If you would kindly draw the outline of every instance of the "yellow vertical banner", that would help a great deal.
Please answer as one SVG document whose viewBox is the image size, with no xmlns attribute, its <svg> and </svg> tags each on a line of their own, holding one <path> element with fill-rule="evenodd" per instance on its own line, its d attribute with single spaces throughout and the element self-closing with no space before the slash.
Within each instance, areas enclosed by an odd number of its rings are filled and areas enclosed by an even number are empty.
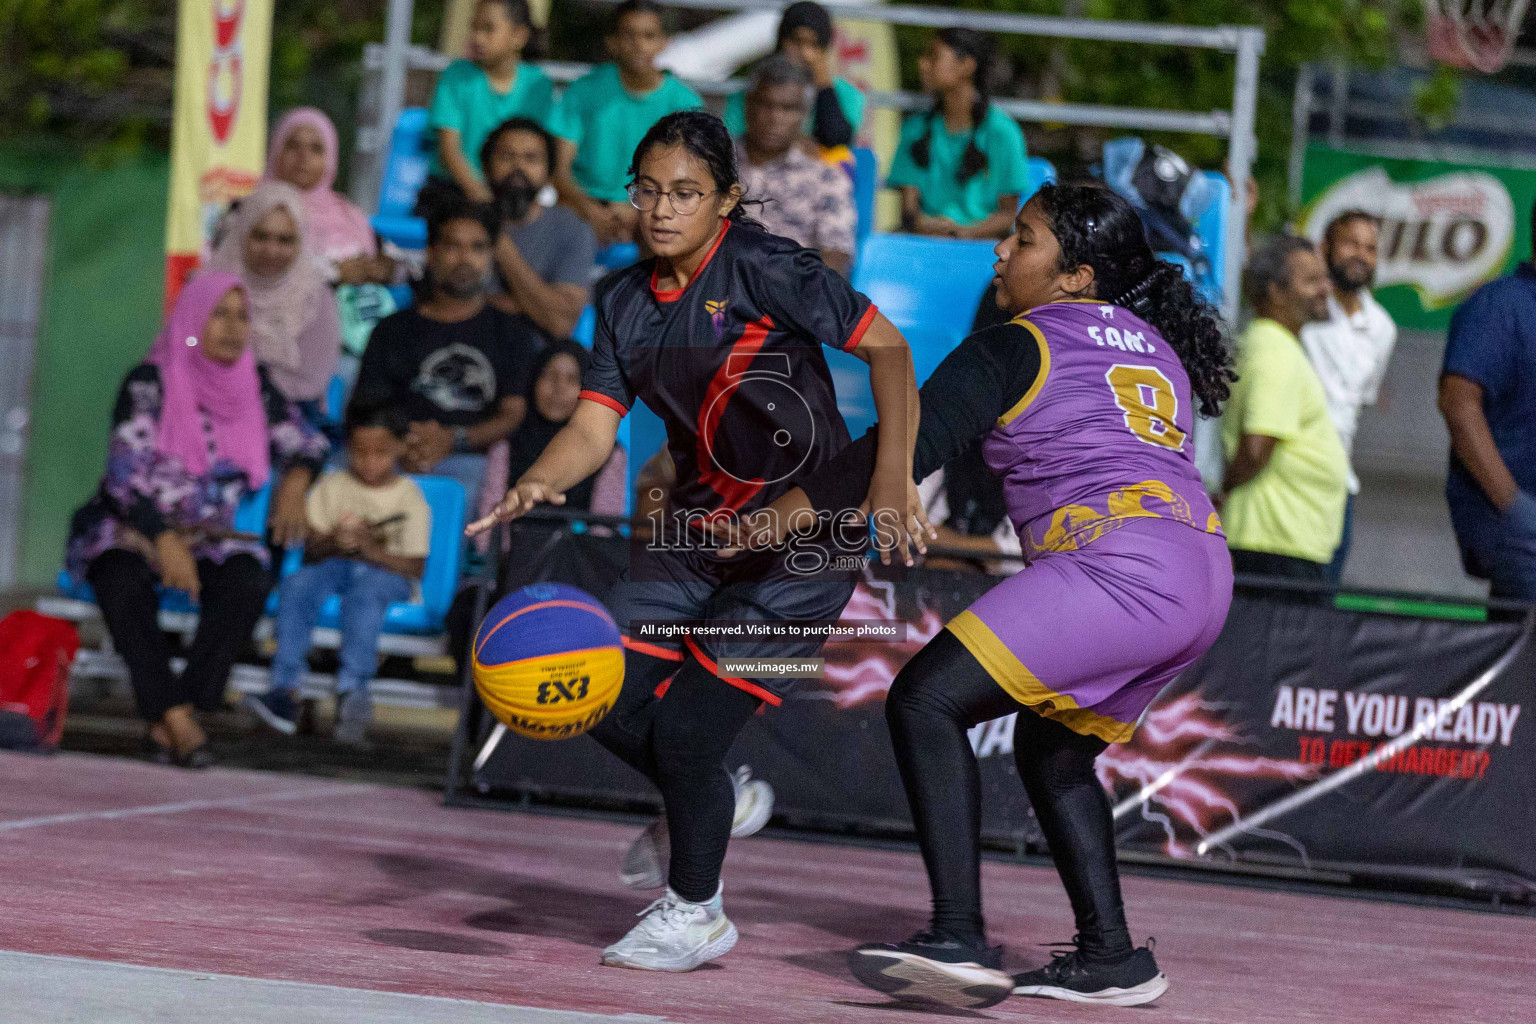
<svg viewBox="0 0 1536 1024">
<path fill-rule="evenodd" d="M 890 24 L 839 17 L 835 22 L 836 33 L 837 73 L 866 93 L 897 91 L 901 86 L 894 30 Z M 900 130 L 900 114 L 893 110 L 874 110 L 866 120 L 856 144 L 872 147 L 879 158 L 882 176 L 887 171 L 896 148 Z M 899 206 L 892 197 L 882 194 L 877 205 L 877 222 L 883 231 L 891 229 L 899 218 Z"/>
<path fill-rule="evenodd" d="M 169 202 L 166 232 L 165 304 L 169 307 L 206 252 L 213 227 L 231 202 L 251 192 L 262 171 L 265 153 L 273 0 L 179 0 Z"/>
</svg>

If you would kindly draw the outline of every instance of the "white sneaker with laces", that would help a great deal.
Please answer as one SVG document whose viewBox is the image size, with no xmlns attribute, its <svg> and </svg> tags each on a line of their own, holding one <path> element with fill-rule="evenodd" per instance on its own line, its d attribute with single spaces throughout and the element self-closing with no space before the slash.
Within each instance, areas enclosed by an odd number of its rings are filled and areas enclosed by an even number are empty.
<svg viewBox="0 0 1536 1024">
<path fill-rule="evenodd" d="M 728 952 L 738 941 L 738 931 L 723 912 L 723 884 L 713 898 L 706 903 L 692 903 L 684 900 L 669 888 L 638 915 L 643 919 L 621 939 L 603 951 L 601 963 L 606 966 L 669 972 L 687 972 Z"/>
<path fill-rule="evenodd" d="M 660 889 L 665 885 L 670 855 L 669 834 L 665 818 L 659 818 L 644 829 L 628 848 L 621 863 L 620 878 L 625 886 L 638 890 Z M 750 836 L 761 830 L 771 818 L 774 805 L 774 793 L 771 785 L 761 779 L 752 779 L 750 767 L 743 765 L 731 777 L 736 796 L 731 836 L 737 838 Z"/>
</svg>

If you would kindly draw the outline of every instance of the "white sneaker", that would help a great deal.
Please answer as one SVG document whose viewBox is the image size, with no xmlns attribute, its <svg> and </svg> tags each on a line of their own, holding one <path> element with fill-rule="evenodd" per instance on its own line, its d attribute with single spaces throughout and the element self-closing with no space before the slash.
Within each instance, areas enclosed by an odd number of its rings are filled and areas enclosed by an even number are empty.
<svg viewBox="0 0 1536 1024">
<path fill-rule="evenodd" d="M 774 790 L 766 781 L 752 778 L 751 771 L 747 765 L 742 765 L 731 778 L 735 792 L 735 809 L 731 833 L 732 838 L 741 838 L 753 835 L 762 829 L 771 818 L 774 806 Z"/>
<path fill-rule="evenodd" d="M 659 889 L 665 885 L 670 856 L 669 834 L 665 816 L 653 821 L 628 847 L 621 863 L 620 878 L 625 886 L 639 890 Z"/>
<path fill-rule="evenodd" d="M 601 961 L 602 965 L 654 971 L 687 972 L 728 952 L 738 941 L 738 931 L 723 912 L 722 886 L 711 900 L 705 903 L 689 903 L 669 889 L 639 914 L 642 920 L 621 939 L 603 951 Z"/>
<path fill-rule="evenodd" d="M 659 818 L 648 826 L 629 846 L 621 863 L 620 878 L 624 885 L 639 890 L 659 889 L 665 885 L 670 856 L 669 834 L 665 818 Z M 735 795 L 735 806 L 731 834 L 734 839 L 749 836 L 761 830 L 771 818 L 774 805 L 774 793 L 771 785 L 762 780 L 752 778 L 750 768 L 743 765 L 731 776 Z"/>
</svg>

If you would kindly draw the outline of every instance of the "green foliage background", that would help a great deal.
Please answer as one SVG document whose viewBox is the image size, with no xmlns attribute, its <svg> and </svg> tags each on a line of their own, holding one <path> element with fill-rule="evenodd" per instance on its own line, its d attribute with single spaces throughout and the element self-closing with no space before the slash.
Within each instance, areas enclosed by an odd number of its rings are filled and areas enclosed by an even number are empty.
<svg viewBox="0 0 1536 1024">
<path fill-rule="evenodd" d="M 1259 154 L 1255 174 L 1260 186 L 1259 224 L 1272 227 L 1286 219 L 1285 167 L 1291 131 L 1291 110 L 1296 71 L 1304 62 L 1337 60 L 1377 68 L 1394 63 L 1403 34 L 1417 30 L 1422 18 L 1421 0 L 928 0 L 942 6 L 1173 24 L 1258 26 L 1266 31 L 1257 119 Z M 1001 44 L 1011 78 L 998 88 L 1000 93 L 1079 102 L 1206 111 L 1231 107 L 1236 60 L 1229 54 L 1171 47 L 1006 37 Z M 1075 162 L 1096 159 L 1096 148 L 1109 133 L 1036 131 L 1027 125 L 1033 150 L 1071 168 Z M 1225 158 L 1225 140 L 1178 134 L 1148 136 L 1174 148 L 1202 167 L 1220 168 Z M 905 79 L 916 87 L 915 57 L 926 33 L 901 29 Z"/>
<path fill-rule="evenodd" d="M 7 136 L 46 134 L 69 141 L 96 162 L 167 144 L 174 51 L 175 0 L 0 0 L 0 132 Z M 1260 25 L 1268 34 L 1259 111 L 1261 222 L 1274 223 L 1284 217 L 1284 160 L 1290 132 L 1290 101 L 1296 68 L 1305 61 L 1339 59 L 1371 67 L 1392 63 L 1402 34 L 1418 29 L 1422 0 L 923 0 L 938 6 L 1201 25 Z M 1005 38 L 999 94 L 1194 110 L 1224 109 L 1230 105 L 1234 62 L 1229 55 L 1176 48 Z M 384 0 L 276 0 L 271 96 L 273 111 L 307 103 L 326 109 L 349 142 L 353 134 L 363 45 L 383 38 Z M 602 4 L 554 0 L 551 54 L 565 59 L 594 59 L 610 7 Z M 1087 160 L 1103 136 L 1030 127 L 1032 147 L 1070 167 Z M 1424 114 L 1443 116 L 1456 102 L 1455 74 L 1443 70 L 1420 95 Z M 1224 145 L 1217 140 L 1173 135 L 1163 140 L 1204 166 L 1220 166 Z M 422 44 L 436 41 L 445 0 L 416 0 L 413 38 Z M 903 28 L 898 33 L 906 87 L 916 88 L 916 57 L 926 40 L 927 30 Z M 708 18 L 699 11 L 677 11 L 679 27 Z"/>
</svg>

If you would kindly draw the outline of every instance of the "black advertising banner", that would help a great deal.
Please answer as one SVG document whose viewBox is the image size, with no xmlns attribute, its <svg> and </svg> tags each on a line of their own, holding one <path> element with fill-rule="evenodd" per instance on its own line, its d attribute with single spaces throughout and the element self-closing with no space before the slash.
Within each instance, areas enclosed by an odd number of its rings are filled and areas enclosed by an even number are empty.
<svg viewBox="0 0 1536 1024">
<path fill-rule="evenodd" d="M 1098 761 L 1098 774 L 1112 798 L 1121 848 L 1176 859 L 1339 870 L 1508 888 L 1536 884 L 1536 726 L 1522 712 L 1536 678 L 1536 644 L 1529 639 L 1530 617 L 1510 622 L 1468 622 L 1368 614 L 1240 588 L 1224 631 L 1208 655 L 1171 685 L 1147 711 L 1131 743 L 1111 746 Z M 858 587 L 843 619 L 905 623 L 904 642 L 828 642 L 823 679 L 802 680 L 790 698 L 749 725 L 730 756 L 776 787 L 776 813 L 792 825 L 908 830 L 910 820 L 883 717 L 883 698 L 897 670 L 950 619 L 996 582 L 985 575 L 917 570 L 899 584 L 867 580 Z M 612 803 L 657 800 L 648 782 L 586 738 L 550 744 L 506 735 L 470 777 L 482 794 L 512 791 Z M 507 586 L 555 578 L 603 595 L 625 563 L 627 540 L 529 525 L 514 546 Z M 1021 846 L 1041 841 L 1012 761 L 1013 716 L 971 729 L 985 790 L 983 828 L 987 838 Z"/>
<path fill-rule="evenodd" d="M 1529 840 L 1536 815 L 1536 725 L 1521 716 L 1536 677 L 1536 659 L 1526 622 L 1477 623 L 1367 615 L 1268 600 L 1239 592 L 1222 636 L 1206 657 L 1160 696 L 1131 743 L 1101 764 L 1100 772 L 1119 798 L 1121 845 L 1157 850 L 1173 857 L 1241 858 L 1295 865 L 1372 865 L 1381 870 L 1440 871 L 1460 877 L 1505 873 L 1536 882 L 1536 849 Z"/>
</svg>

